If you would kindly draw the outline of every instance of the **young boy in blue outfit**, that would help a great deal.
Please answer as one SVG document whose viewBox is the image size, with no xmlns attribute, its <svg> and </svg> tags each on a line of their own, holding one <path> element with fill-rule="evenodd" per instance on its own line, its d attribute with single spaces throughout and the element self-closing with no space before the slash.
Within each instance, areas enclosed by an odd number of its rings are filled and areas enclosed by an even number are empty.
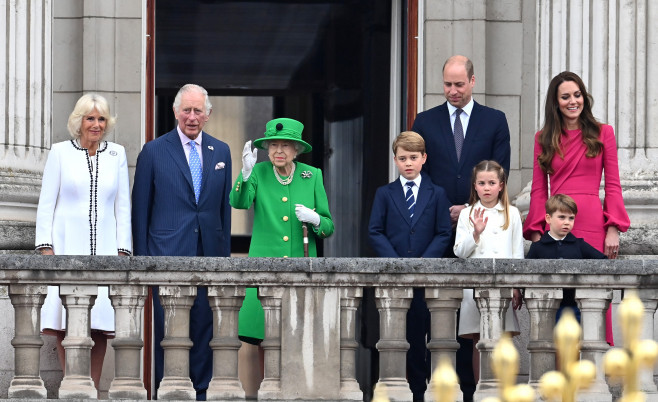
<svg viewBox="0 0 658 402">
<path fill-rule="evenodd" d="M 563 194 L 557 194 L 550 197 L 545 204 L 546 213 L 545 217 L 550 229 L 536 242 L 532 243 L 526 258 L 531 259 L 606 259 L 605 255 L 580 238 L 575 237 L 571 232 L 578 211 L 576 202 L 570 196 Z M 556 319 L 559 319 L 560 313 L 566 306 L 573 309 L 579 321 L 580 314 L 575 299 L 575 289 L 563 289 L 563 299 L 560 305 Z"/>
<path fill-rule="evenodd" d="M 370 244 L 379 257 L 441 258 L 449 245 L 452 230 L 449 209 L 451 204 L 442 188 L 433 184 L 429 177 L 420 171 L 427 158 L 424 140 L 418 133 L 408 131 L 400 134 L 394 141 L 392 147 L 395 161 L 400 177 L 387 185 L 378 188 L 371 213 L 369 227 Z M 422 400 L 430 374 L 430 361 L 426 343 L 430 328 L 430 315 L 424 300 L 424 288 L 414 289 L 414 297 L 407 315 L 407 341 L 411 344 L 407 356 L 407 377 L 415 400 Z"/>
</svg>

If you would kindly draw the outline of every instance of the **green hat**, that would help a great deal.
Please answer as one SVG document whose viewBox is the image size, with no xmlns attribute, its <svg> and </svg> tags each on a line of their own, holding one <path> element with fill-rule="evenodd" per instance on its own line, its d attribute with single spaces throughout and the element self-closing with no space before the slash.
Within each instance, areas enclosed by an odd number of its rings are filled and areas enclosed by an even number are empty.
<svg viewBox="0 0 658 402">
<path fill-rule="evenodd" d="M 293 119 L 285 118 L 279 118 L 269 121 L 266 125 L 265 137 L 254 140 L 253 145 L 258 148 L 263 149 L 267 149 L 261 144 L 265 141 L 276 140 L 287 140 L 294 141 L 303 145 L 305 149 L 300 153 L 306 153 L 311 151 L 312 149 L 311 145 L 301 139 L 304 126 L 302 123 Z"/>
</svg>

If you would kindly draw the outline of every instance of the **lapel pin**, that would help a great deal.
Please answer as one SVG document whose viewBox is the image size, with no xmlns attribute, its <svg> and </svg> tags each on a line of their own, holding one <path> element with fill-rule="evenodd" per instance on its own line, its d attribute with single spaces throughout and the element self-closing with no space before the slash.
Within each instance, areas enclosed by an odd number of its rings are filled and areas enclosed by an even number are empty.
<svg viewBox="0 0 658 402">
<path fill-rule="evenodd" d="M 211 151 L 214 151 L 214 147 L 212 145 L 208 145 L 208 149 Z"/>
<path fill-rule="evenodd" d="M 224 169 L 225 165 L 225 163 L 224 162 L 220 162 L 216 164 L 215 169 L 216 170 Z"/>
</svg>

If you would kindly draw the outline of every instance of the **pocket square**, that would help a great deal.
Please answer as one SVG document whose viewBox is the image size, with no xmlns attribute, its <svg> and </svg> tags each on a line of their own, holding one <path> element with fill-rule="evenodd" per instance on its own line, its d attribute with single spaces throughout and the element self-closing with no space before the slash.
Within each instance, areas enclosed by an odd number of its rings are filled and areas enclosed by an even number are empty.
<svg viewBox="0 0 658 402">
<path fill-rule="evenodd" d="M 225 163 L 224 162 L 220 162 L 216 164 L 215 169 L 216 170 L 224 169 L 225 165 Z"/>
</svg>

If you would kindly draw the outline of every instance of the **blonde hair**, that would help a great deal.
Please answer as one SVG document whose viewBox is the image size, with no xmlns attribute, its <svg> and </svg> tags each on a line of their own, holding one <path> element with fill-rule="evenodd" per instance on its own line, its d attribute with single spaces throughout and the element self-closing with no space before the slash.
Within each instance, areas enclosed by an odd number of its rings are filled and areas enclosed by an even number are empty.
<svg viewBox="0 0 658 402">
<path fill-rule="evenodd" d="M 416 132 L 410 131 L 405 131 L 396 137 L 392 145 L 392 149 L 395 156 L 399 147 L 409 152 L 419 152 L 424 155 L 426 153 L 425 142 L 422 136 Z"/>
<path fill-rule="evenodd" d="M 498 195 L 498 200 L 503 206 L 505 219 L 502 228 L 504 231 L 508 228 L 510 223 L 509 210 L 510 203 L 507 191 L 507 176 L 502 166 L 494 160 L 483 160 L 474 167 L 472 173 L 471 186 L 471 190 L 469 202 L 470 206 L 469 217 L 473 211 L 474 205 L 479 199 L 475 186 L 477 174 L 481 172 L 495 172 L 499 181 L 503 184 L 502 188 Z"/>
<path fill-rule="evenodd" d="M 88 93 L 79 98 L 75 105 L 75 106 L 68 119 L 67 127 L 70 134 L 74 139 L 79 139 L 81 134 L 80 130 L 83 118 L 88 115 L 95 109 L 100 115 L 106 119 L 105 131 L 103 133 L 103 137 L 112 130 L 116 122 L 116 116 L 111 116 L 108 102 L 104 97 L 96 93 Z"/>
<path fill-rule="evenodd" d="M 573 198 L 565 194 L 555 194 L 547 199 L 545 206 L 546 213 L 550 215 L 558 211 L 565 213 L 566 212 L 572 213 L 577 216 L 578 211 L 577 204 Z"/>
</svg>

